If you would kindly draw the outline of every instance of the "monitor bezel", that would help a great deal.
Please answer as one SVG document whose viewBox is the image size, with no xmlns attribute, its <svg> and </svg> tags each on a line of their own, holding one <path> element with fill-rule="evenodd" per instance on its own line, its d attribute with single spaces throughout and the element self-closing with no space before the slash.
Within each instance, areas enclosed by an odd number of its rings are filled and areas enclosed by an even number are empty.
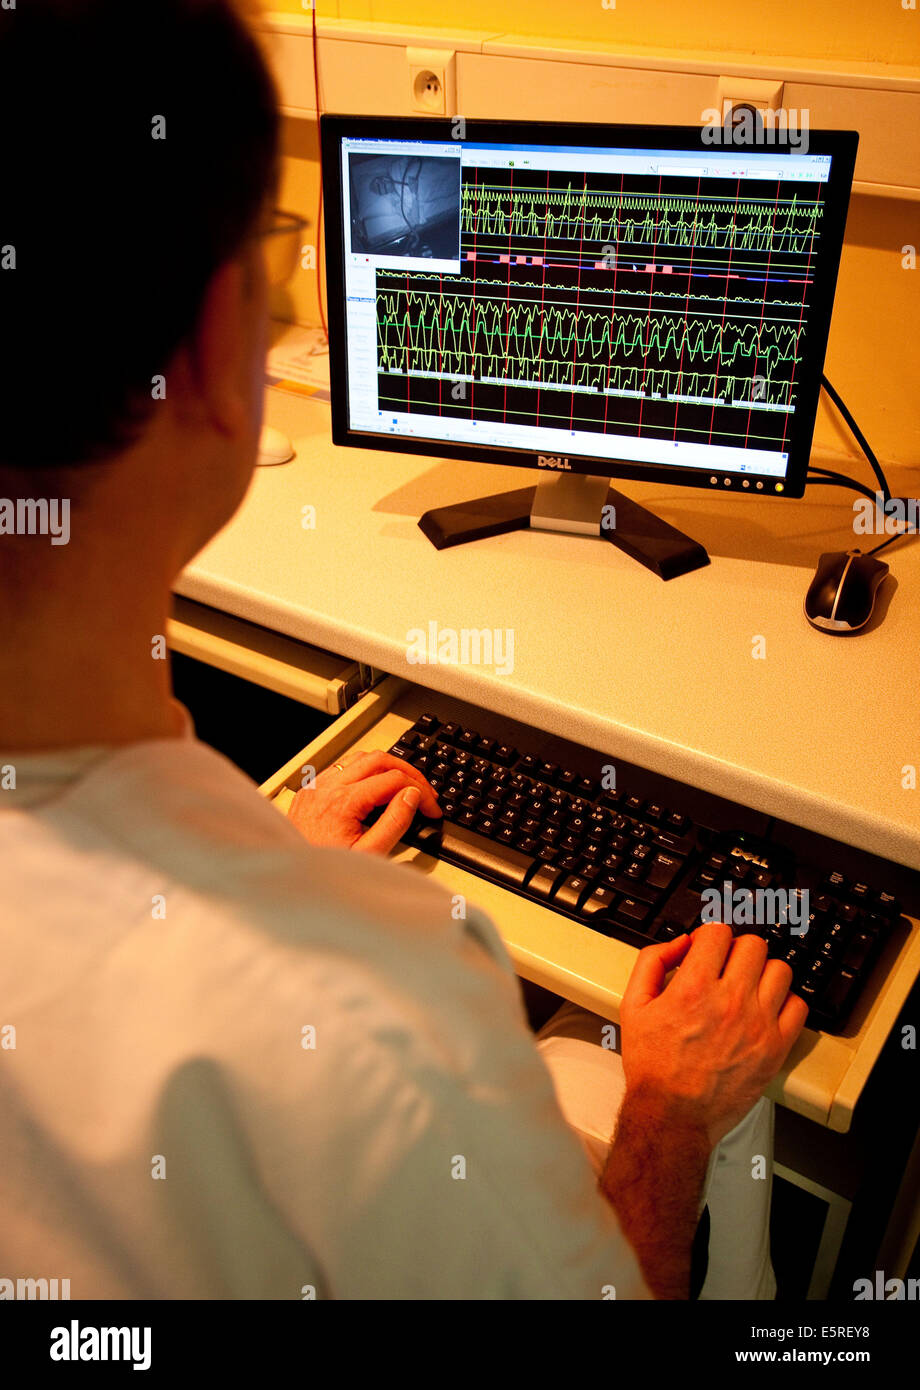
<svg viewBox="0 0 920 1390">
<path fill-rule="evenodd" d="M 575 454 L 565 454 L 564 471 L 585 475 L 666 483 L 742 495 L 799 498 L 804 495 L 854 170 L 859 133 L 847 130 L 808 130 L 808 154 L 828 154 L 832 161 L 826 196 L 826 226 L 816 254 L 814 300 L 810 330 L 810 348 L 801 365 L 799 409 L 792 415 L 787 473 L 783 479 L 757 474 L 717 474 L 713 469 L 609 460 Z M 452 139 L 458 118 L 365 116 L 324 112 L 319 120 L 322 158 L 332 440 L 336 445 L 530 468 L 544 474 L 555 465 L 539 463 L 539 453 L 507 446 L 460 444 L 351 429 L 349 420 L 345 295 L 341 138 Z M 701 135 L 708 127 L 692 126 L 513 121 L 465 118 L 463 140 L 487 143 L 574 144 L 614 148 L 707 149 Z M 791 146 L 770 148 L 771 156 L 784 157 L 800 152 Z M 758 147 L 738 146 L 740 152 L 754 152 Z"/>
</svg>

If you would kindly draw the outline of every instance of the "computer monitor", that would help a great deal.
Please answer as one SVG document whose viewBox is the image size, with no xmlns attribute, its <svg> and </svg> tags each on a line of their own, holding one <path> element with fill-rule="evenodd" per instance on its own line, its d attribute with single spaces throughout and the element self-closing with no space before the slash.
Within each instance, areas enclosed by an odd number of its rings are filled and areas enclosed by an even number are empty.
<svg viewBox="0 0 920 1390">
<path fill-rule="evenodd" d="M 858 136 L 749 124 L 746 141 L 732 127 L 629 126 L 325 115 L 321 118 L 333 441 L 338 444 L 524 466 L 561 475 L 554 486 L 534 486 L 436 509 L 420 519 L 422 529 L 439 548 L 526 525 L 604 536 L 667 579 L 709 562 L 704 548 L 608 485 L 611 478 L 649 479 L 754 497 L 803 496 Z"/>
</svg>

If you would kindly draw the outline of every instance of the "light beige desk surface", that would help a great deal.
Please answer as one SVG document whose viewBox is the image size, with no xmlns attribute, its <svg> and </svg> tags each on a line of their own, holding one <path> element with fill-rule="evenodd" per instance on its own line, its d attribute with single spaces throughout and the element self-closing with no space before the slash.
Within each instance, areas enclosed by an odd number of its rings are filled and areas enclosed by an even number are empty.
<svg viewBox="0 0 920 1390">
<path fill-rule="evenodd" d="M 666 583 L 604 541 L 526 531 L 437 552 L 420 531 L 416 519 L 427 508 L 534 483 L 536 472 L 331 445 L 328 403 L 270 389 L 265 419 L 290 434 L 298 455 L 289 465 L 259 469 L 239 513 L 185 571 L 176 590 L 182 595 L 595 748 L 920 869 L 920 791 L 902 787 L 904 765 L 920 765 L 920 615 L 920 541 L 903 540 L 884 553 L 892 567 L 871 630 L 849 638 L 822 635 L 808 626 L 802 601 L 820 552 L 877 543 L 853 536 L 852 492 L 820 487 L 801 502 L 718 495 L 692 489 L 625 482 L 622 489 L 706 545 L 713 562 L 707 568 Z M 408 634 L 435 621 L 440 629 L 513 629 L 513 672 L 501 675 L 492 667 L 409 663 Z M 302 527 L 305 506 L 315 507 L 315 530 Z M 752 655 L 757 637 L 765 639 L 765 659 Z M 891 487 L 910 489 L 910 478 L 894 476 Z M 871 481 L 868 465 L 855 476 Z"/>
</svg>

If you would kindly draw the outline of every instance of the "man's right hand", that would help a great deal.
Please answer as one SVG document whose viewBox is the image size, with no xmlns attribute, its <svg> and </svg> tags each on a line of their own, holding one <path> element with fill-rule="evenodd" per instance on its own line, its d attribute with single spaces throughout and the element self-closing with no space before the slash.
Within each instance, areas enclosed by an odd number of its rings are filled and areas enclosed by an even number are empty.
<svg viewBox="0 0 920 1390">
<path fill-rule="evenodd" d="M 767 944 L 753 933 L 734 938 L 730 926 L 708 922 L 687 935 L 641 950 L 621 1003 L 622 1055 L 628 1097 L 642 1098 L 663 1121 L 704 1130 L 711 1148 L 742 1120 L 780 1068 L 805 1024 L 808 1010 L 803 1000 L 789 990 L 793 973 L 786 962 L 767 959 Z"/>
</svg>

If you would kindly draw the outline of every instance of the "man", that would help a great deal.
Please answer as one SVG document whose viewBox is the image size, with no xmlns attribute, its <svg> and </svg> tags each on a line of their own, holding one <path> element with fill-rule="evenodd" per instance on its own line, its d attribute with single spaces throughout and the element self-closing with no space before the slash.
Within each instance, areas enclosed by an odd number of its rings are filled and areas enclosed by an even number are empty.
<svg viewBox="0 0 920 1390">
<path fill-rule="evenodd" d="M 260 432 L 268 305 L 261 236 L 269 229 L 277 162 L 275 97 L 255 45 L 229 0 L 158 0 L 135 16 L 122 0 L 36 0 L 0 16 L 0 96 L 6 218 L 0 239 L 4 355 L 0 394 L 0 996 L 0 1269 L 31 1278 L 69 1278 L 71 1297 L 393 1297 L 686 1298 L 691 1247 L 706 1193 L 722 1253 L 709 1261 L 717 1289 L 738 1251 L 749 1296 L 771 1296 L 764 1190 L 751 1171 L 770 1143 L 769 1107 L 759 1099 L 805 1022 L 786 964 L 765 961 L 765 945 L 719 924 L 641 953 L 623 1007 L 623 1058 L 600 1047 L 591 1015 L 563 1009 L 535 1045 L 496 929 L 476 908 L 456 923 L 446 894 L 419 875 L 384 862 L 416 812 L 440 814 L 426 779 L 380 751 L 323 772 L 286 822 L 228 762 L 196 740 L 159 656 L 173 580 L 244 498 Z M 744 1203 L 759 1211 L 759 1245 L 745 1242 Z M 724 1206 L 715 1196 L 725 1166 L 734 1170 L 735 1197 Z"/>
</svg>

